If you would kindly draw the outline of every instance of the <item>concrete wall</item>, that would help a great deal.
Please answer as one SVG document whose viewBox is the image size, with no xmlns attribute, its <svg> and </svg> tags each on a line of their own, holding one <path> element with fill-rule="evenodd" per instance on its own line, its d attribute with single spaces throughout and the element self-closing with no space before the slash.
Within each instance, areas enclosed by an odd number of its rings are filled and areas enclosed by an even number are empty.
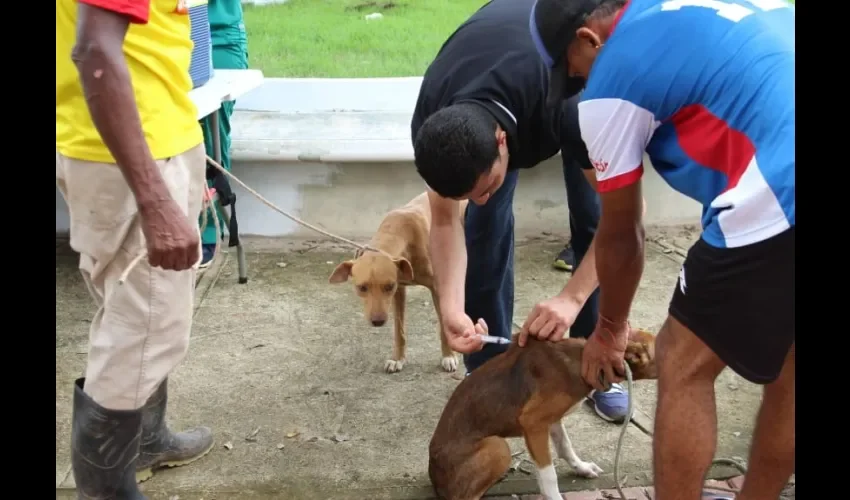
<svg viewBox="0 0 850 500">
<path fill-rule="evenodd" d="M 425 189 L 413 166 L 409 127 L 410 116 L 421 78 L 389 78 L 384 79 L 268 79 L 264 85 L 238 101 L 233 120 L 233 173 L 283 210 L 332 232 L 351 238 L 369 238 L 386 210 L 403 204 Z M 565 193 L 559 156 L 521 174 L 514 207 L 519 235 L 544 231 L 563 233 L 568 229 Z M 670 189 L 652 169 L 648 168 L 644 180 L 648 224 L 674 224 L 697 221 L 700 213 L 699 205 Z M 241 232 L 246 235 L 269 236 L 320 237 L 270 209 L 238 186 L 234 186 L 238 196 L 237 209 Z M 56 230 L 60 234 L 68 230 L 67 208 L 57 189 Z"/>
</svg>

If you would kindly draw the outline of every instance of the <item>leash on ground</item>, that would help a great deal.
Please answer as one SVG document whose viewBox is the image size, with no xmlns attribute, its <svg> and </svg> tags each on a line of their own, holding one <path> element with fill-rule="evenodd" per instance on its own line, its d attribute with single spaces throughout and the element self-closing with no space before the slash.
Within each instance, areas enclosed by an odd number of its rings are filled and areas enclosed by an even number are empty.
<svg viewBox="0 0 850 500">
<path fill-rule="evenodd" d="M 352 246 L 361 251 L 370 251 L 377 252 L 392 258 L 388 253 L 365 244 L 360 244 L 348 239 L 329 232 L 313 225 L 283 210 L 243 182 L 208 155 L 206 155 L 206 161 L 215 168 L 220 171 L 270 208 L 300 225 L 339 242 Z M 203 232 L 207 224 L 207 211 L 211 206 L 216 230 L 216 246 L 215 253 L 219 254 L 221 235 L 220 220 L 214 206 L 212 196 L 205 182 L 205 196 L 201 227 L 200 231 Z M 119 285 L 123 284 L 132 270 L 141 260 L 147 256 L 147 252 L 143 251 L 134 258 L 120 276 L 118 280 Z M 197 268 L 202 256 L 202 252 L 198 262 L 193 267 Z"/>
<path fill-rule="evenodd" d="M 617 443 L 614 461 L 614 478 L 616 489 L 620 496 L 621 500 L 629 500 L 622 488 L 626 483 L 628 478 L 620 479 L 619 464 L 622 453 L 622 448 L 626 433 L 633 414 L 634 407 L 633 396 L 633 384 L 632 373 L 627 363 L 624 363 L 627 387 L 627 413 L 620 432 Z M 747 468 L 738 461 L 726 458 L 719 458 L 712 461 L 711 466 L 720 465 L 727 465 L 735 468 L 742 474 L 746 474 Z M 734 493 L 738 493 L 739 490 L 730 488 L 712 487 L 712 489 Z M 512 321 L 514 327 L 521 330 L 522 328 L 516 321 Z"/>
</svg>

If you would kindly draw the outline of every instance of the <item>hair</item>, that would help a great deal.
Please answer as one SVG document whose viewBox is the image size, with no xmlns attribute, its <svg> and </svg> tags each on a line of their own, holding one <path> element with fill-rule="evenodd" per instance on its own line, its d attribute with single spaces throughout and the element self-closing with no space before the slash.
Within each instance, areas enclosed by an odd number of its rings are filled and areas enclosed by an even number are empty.
<svg viewBox="0 0 850 500">
<path fill-rule="evenodd" d="M 417 171 L 430 188 L 444 198 L 458 198 L 471 192 L 481 175 L 489 172 L 499 155 L 499 151 L 495 133 L 497 129 L 497 121 L 484 107 L 470 103 L 459 103 L 439 110 L 426 119 L 418 131 L 414 140 L 414 154 Z"/>
<path fill-rule="evenodd" d="M 588 19 L 601 19 L 610 16 L 626 5 L 627 0 L 602 0 L 596 8 L 592 11 L 588 17 Z"/>
</svg>

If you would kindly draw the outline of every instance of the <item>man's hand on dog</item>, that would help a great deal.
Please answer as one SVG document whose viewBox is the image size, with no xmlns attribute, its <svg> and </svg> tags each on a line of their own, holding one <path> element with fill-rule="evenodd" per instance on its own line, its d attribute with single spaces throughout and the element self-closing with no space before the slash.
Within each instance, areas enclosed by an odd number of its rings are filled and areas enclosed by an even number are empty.
<svg viewBox="0 0 850 500">
<path fill-rule="evenodd" d="M 443 326 L 448 343 L 452 350 L 464 354 L 469 354 L 481 350 L 484 344 L 480 336 L 488 334 L 488 328 L 483 319 L 479 319 L 475 325 L 467 314 L 459 313 L 461 314 L 445 316 L 443 322 Z"/>
<path fill-rule="evenodd" d="M 524 347 L 527 341 L 528 336 L 531 335 L 541 340 L 548 340 L 556 342 L 562 340 L 567 332 L 574 322 L 582 307 L 579 301 L 571 297 L 563 297 L 559 295 L 536 304 L 525 321 L 518 337 L 519 346 Z"/>
<path fill-rule="evenodd" d="M 596 390 L 606 391 L 612 383 L 618 383 L 624 381 L 625 369 L 625 363 L 624 358 L 630 332 L 628 324 L 616 327 L 612 325 L 604 325 L 597 324 L 596 328 L 587 341 L 582 354 L 582 375 L 586 383 Z M 604 381 L 600 379 L 600 373 L 604 377 Z"/>
</svg>

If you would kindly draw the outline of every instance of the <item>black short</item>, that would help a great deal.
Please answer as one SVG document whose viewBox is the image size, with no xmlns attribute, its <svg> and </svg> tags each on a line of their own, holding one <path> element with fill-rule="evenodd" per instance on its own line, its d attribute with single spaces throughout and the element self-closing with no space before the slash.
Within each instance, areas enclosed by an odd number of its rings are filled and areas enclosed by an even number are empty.
<svg viewBox="0 0 850 500">
<path fill-rule="evenodd" d="M 751 382 L 759 384 L 768 384 L 778 377 L 789 349 L 795 341 L 795 235 L 793 227 L 764 241 L 742 247 L 730 248 L 713 247 L 701 239 L 690 249 L 677 281 L 669 309 L 670 315 L 690 329 L 704 342 L 734 371 Z"/>
</svg>

